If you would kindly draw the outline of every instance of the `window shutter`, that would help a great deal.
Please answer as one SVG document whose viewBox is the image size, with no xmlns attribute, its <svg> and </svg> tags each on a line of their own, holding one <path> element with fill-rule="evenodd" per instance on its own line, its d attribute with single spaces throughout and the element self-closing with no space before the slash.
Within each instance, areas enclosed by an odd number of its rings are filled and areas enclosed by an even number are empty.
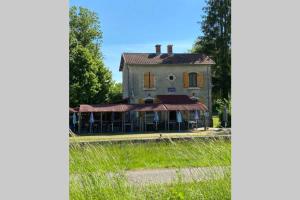
<svg viewBox="0 0 300 200">
<path fill-rule="evenodd" d="M 197 72 L 197 87 L 202 88 L 200 87 L 204 87 L 204 73 L 203 72 L 199 72 L 198 74 Z"/>
<path fill-rule="evenodd" d="M 139 99 L 139 104 L 144 104 L 144 99 Z"/>
<path fill-rule="evenodd" d="M 188 88 L 189 86 L 189 77 L 187 72 L 183 72 L 183 86 L 184 88 Z"/>
<path fill-rule="evenodd" d="M 154 74 L 151 73 L 150 76 L 150 88 L 154 88 Z"/>
<path fill-rule="evenodd" d="M 144 88 L 149 88 L 149 72 L 145 72 L 147 73 L 144 73 Z"/>
</svg>

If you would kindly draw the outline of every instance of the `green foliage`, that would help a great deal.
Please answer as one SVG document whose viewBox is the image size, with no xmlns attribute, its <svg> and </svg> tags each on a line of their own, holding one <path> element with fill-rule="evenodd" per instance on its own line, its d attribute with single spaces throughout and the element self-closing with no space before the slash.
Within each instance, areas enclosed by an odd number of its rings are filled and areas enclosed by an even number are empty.
<svg viewBox="0 0 300 200">
<path fill-rule="evenodd" d="M 108 95 L 112 81 L 112 77 L 111 73 L 104 65 L 102 55 L 100 50 L 102 39 L 102 33 L 100 29 L 100 24 L 97 14 L 85 8 L 72 6 L 69 12 L 69 23 L 70 27 L 69 38 L 69 66 L 70 70 L 69 79 L 69 92 L 70 106 L 77 106 L 82 103 L 94 104 L 108 101 Z"/>
<path fill-rule="evenodd" d="M 216 109 L 218 113 L 219 119 L 220 123 L 221 121 L 221 126 L 225 127 L 224 119 L 223 121 L 225 106 L 227 110 L 227 117 L 228 121 L 227 123 L 227 127 L 231 127 L 231 99 L 227 100 L 228 99 L 217 99 L 216 104 Z"/>
<path fill-rule="evenodd" d="M 213 127 L 216 128 L 220 127 L 221 124 L 220 123 L 219 116 L 214 116 L 212 117 L 213 121 Z"/>
<path fill-rule="evenodd" d="M 114 82 L 113 83 L 110 89 L 108 97 L 109 99 L 109 103 L 117 103 L 123 100 L 122 95 L 122 83 L 118 83 Z"/>
<path fill-rule="evenodd" d="M 203 36 L 198 37 L 192 49 L 192 52 L 200 53 L 205 53 L 213 58 L 217 65 L 212 68 L 212 70 L 213 94 L 215 98 L 229 98 L 231 91 L 231 0 L 207 0 L 207 6 L 203 9 L 205 13 L 202 20 L 201 27 L 202 33 L 203 31 Z"/>
<path fill-rule="evenodd" d="M 202 164 L 205 163 L 209 164 L 208 166 L 228 166 L 231 162 L 231 143 L 228 141 L 216 140 L 218 141 L 202 141 L 197 140 L 193 141 L 188 141 L 153 143 L 143 143 L 139 144 L 133 143 L 109 144 L 97 145 L 71 146 L 70 151 L 70 199 L 74 200 L 93 199 L 97 199 L 140 200 L 144 199 L 163 200 L 167 199 L 172 200 L 198 199 L 201 200 L 227 200 L 231 199 L 231 181 L 230 172 L 225 173 L 225 177 L 216 180 L 184 182 L 180 178 L 175 180 L 170 184 L 157 184 L 134 186 L 129 184 L 123 171 L 127 169 L 146 168 L 175 167 L 194 166 L 207 166 Z"/>
</svg>

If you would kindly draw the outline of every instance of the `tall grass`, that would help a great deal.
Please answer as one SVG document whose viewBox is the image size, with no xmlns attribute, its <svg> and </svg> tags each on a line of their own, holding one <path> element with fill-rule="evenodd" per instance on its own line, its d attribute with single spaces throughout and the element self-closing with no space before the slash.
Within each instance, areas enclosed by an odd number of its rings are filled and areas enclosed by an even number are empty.
<svg viewBox="0 0 300 200">
<path fill-rule="evenodd" d="M 213 200 L 224 199 L 230 199 L 231 196 L 230 191 L 231 186 L 230 173 L 226 174 L 223 178 L 216 180 L 212 180 L 199 182 L 195 181 L 189 183 L 185 183 L 179 178 L 171 184 L 160 184 L 137 186 L 132 185 L 128 183 L 124 174 L 124 170 L 135 169 L 163 168 L 170 167 L 175 168 L 190 167 L 213 166 L 230 166 L 231 162 L 231 142 L 222 140 L 214 141 L 202 141 L 194 140 L 192 141 L 164 142 L 154 143 L 141 143 L 135 144 L 131 143 L 90 145 L 81 146 L 77 145 L 70 146 L 70 199 L 78 200 L 89 199 L 115 199 L 117 200 L 136 199 L 209 199 Z"/>
</svg>

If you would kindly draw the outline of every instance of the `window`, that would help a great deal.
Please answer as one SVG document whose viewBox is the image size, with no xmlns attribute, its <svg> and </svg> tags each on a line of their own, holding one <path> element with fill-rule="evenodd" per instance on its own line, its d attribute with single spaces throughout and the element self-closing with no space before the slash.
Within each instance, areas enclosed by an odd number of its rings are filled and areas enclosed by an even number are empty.
<svg viewBox="0 0 300 200">
<path fill-rule="evenodd" d="M 194 73 L 189 73 L 189 87 L 197 87 L 197 73 L 196 73 L 192 72 Z"/>
<path fill-rule="evenodd" d="M 145 102 L 145 104 L 153 104 L 153 99 L 147 99 L 143 102 Z"/>
<path fill-rule="evenodd" d="M 176 77 L 173 73 L 170 73 L 167 77 L 168 80 L 171 81 L 175 81 Z"/>
<path fill-rule="evenodd" d="M 154 74 L 151 73 L 151 72 L 148 72 L 144 73 L 144 87 L 145 89 L 154 88 Z"/>
</svg>

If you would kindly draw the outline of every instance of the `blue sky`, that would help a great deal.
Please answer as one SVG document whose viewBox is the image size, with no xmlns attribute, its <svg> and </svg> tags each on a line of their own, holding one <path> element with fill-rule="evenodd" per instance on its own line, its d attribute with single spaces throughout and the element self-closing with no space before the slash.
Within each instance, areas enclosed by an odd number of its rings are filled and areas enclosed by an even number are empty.
<svg viewBox="0 0 300 200">
<path fill-rule="evenodd" d="M 121 74 L 118 70 L 122 52 L 135 52 L 146 53 L 155 51 L 155 44 L 162 44 L 162 53 L 166 52 L 166 45 L 173 44 L 173 52 L 178 53 L 186 52 L 191 48 L 197 36 L 201 35 L 200 25 L 197 22 L 201 20 L 203 13 L 202 9 L 205 5 L 205 0 L 113 0 L 70 0 L 70 6 L 81 6 L 89 9 L 97 13 L 100 19 L 101 27 L 103 34 L 102 52 L 104 56 L 104 63 L 112 72 L 114 81 L 122 82 Z"/>
</svg>

